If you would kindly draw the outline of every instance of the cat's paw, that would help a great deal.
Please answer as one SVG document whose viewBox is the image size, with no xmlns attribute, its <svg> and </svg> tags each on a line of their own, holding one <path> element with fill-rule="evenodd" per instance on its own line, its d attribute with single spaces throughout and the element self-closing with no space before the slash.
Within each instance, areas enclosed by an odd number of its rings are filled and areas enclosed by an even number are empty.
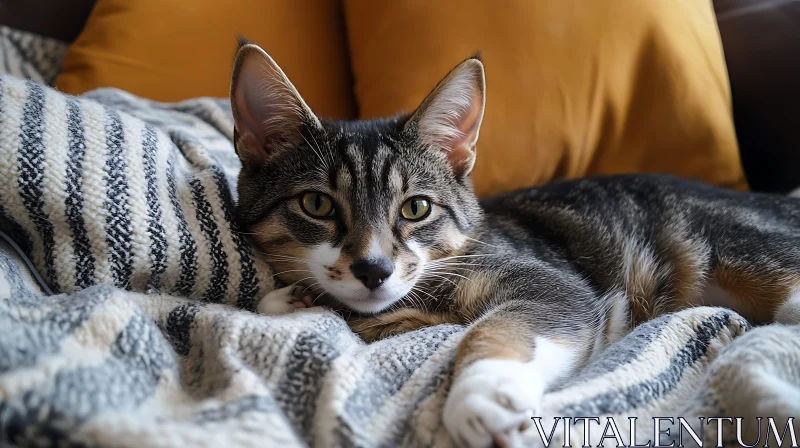
<svg viewBox="0 0 800 448">
<path fill-rule="evenodd" d="M 312 301 L 310 296 L 304 295 L 306 288 L 296 285 L 292 285 L 283 288 L 272 290 L 261 299 L 258 304 L 257 309 L 259 313 L 270 315 L 276 315 L 285 314 L 297 309 L 312 307 Z"/>
<path fill-rule="evenodd" d="M 544 390 L 544 385 L 540 375 L 531 364 L 517 361 L 488 359 L 478 361 L 468 367 L 456 378 L 447 398 L 443 413 L 444 424 L 457 444 L 464 447 L 488 447 L 494 444 L 501 447 L 520 446 L 522 442 L 520 433 L 531 424 L 531 417 L 536 412 Z"/>
</svg>

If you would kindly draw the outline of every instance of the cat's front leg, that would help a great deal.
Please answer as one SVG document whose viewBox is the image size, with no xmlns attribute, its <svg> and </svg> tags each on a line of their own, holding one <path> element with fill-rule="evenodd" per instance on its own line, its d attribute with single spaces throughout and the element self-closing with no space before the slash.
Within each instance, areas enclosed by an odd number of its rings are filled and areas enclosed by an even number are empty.
<svg viewBox="0 0 800 448">
<path fill-rule="evenodd" d="M 285 314 L 297 309 L 311 307 L 311 297 L 305 294 L 307 288 L 297 285 L 291 285 L 286 287 L 275 289 L 266 294 L 259 302 L 257 306 L 257 311 L 262 314 L 273 315 Z"/>
<path fill-rule="evenodd" d="M 366 342 L 370 342 L 403 333 L 416 330 L 425 327 L 448 323 L 455 324 L 462 324 L 463 322 L 458 316 L 441 313 L 434 313 L 412 308 L 403 308 L 401 309 L 372 316 L 351 318 L 347 320 L 351 329 L 362 337 Z"/>
<path fill-rule="evenodd" d="M 505 303 L 477 322 L 468 331 L 458 349 L 455 362 L 455 376 L 443 412 L 444 423 L 451 435 L 458 444 L 465 447 L 487 447 L 494 443 L 499 446 L 518 446 L 521 442 L 520 432 L 531 424 L 530 417 L 536 415 L 543 393 L 558 380 L 569 376 L 580 366 L 585 354 L 581 341 L 559 335 L 555 332 L 541 333 L 531 323 L 537 319 L 524 311 L 529 307 L 512 301 Z"/>
</svg>

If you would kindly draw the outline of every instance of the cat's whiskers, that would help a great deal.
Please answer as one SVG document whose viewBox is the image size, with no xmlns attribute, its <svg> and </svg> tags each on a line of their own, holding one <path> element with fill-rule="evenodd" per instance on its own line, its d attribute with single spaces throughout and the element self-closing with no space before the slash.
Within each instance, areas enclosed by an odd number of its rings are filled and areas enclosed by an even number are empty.
<svg viewBox="0 0 800 448">
<path fill-rule="evenodd" d="M 435 260 L 427 263 L 427 265 L 442 266 L 484 266 L 480 263 L 470 263 L 462 261 L 457 261 L 451 262 L 449 261 L 439 262 Z"/>
<path fill-rule="evenodd" d="M 237 231 L 238 234 L 243 235 L 258 235 L 258 233 L 254 232 Z"/>
<path fill-rule="evenodd" d="M 313 275 L 306 277 L 296 281 L 293 284 L 295 285 L 303 281 L 314 278 L 314 275 Z"/>
<path fill-rule="evenodd" d="M 414 292 L 416 299 L 416 301 L 420 304 L 416 306 L 416 308 L 421 309 L 426 309 L 425 301 L 426 300 L 417 294 L 421 292 L 426 293 L 424 291 L 418 290 Z"/>
<path fill-rule="evenodd" d="M 273 278 L 280 275 L 291 272 L 305 272 L 313 274 L 313 271 L 301 269 L 293 269 L 291 270 L 287 270 L 280 272 L 274 274 L 269 277 L 272 278 Z"/>
<path fill-rule="evenodd" d="M 437 272 L 428 272 L 426 276 L 424 273 L 422 279 L 435 278 L 443 280 L 444 280 L 450 283 L 455 287 L 458 288 L 459 285 L 454 281 Z"/>
<path fill-rule="evenodd" d="M 435 303 L 436 300 L 437 299 L 426 292 L 421 290 L 415 290 L 414 294 L 417 300 L 418 305 L 414 307 L 420 309 L 424 309 L 428 308 L 426 306 L 425 301 L 422 297 L 417 294 L 419 293 L 423 293 L 431 297 Z"/>
<path fill-rule="evenodd" d="M 477 239 L 469 237 L 470 236 L 465 236 L 465 239 L 491 247 L 498 249 L 503 249 L 499 246 L 493 245 Z"/>
<path fill-rule="evenodd" d="M 313 151 L 320 161 L 321 165 L 317 167 L 320 173 L 323 174 L 329 171 L 329 167 L 327 161 L 323 156 L 321 149 L 311 144 L 305 136 L 301 136 L 306 143 Z"/>
<path fill-rule="evenodd" d="M 428 261 L 427 263 L 430 264 L 437 263 L 441 263 L 452 260 L 459 260 L 469 258 L 480 258 L 484 257 L 497 256 L 497 254 L 467 254 L 465 255 L 460 255 L 445 257 Z"/>
<path fill-rule="evenodd" d="M 466 268 L 458 266 L 433 266 L 426 269 L 425 271 L 430 272 L 458 273 L 468 273 L 477 275 L 477 271 L 473 269 Z"/>
<path fill-rule="evenodd" d="M 311 137 L 320 153 L 321 154 L 326 154 L 326 153 L 316 139 L 313 134 L 310 134 Z M 330 169 L 329 165 L 327 163 L 327 159 L 325 167 L 326 171 L 329 171 Z M 325 147 L 328 148 L 327 155 L 332 155 L 332 153 L 330 149 L 330 147 Z"/>
<path fill-rule="evenodd" d="M 462 271 L 472 273 L 476 273 L 475 270 L 465 266 L 474 266 L 479 267 L 484 265 L 477 263 L 468 263 L 460 261 L 453 262 L 427 262 L 422 271 L 435 269 L 440 270 L 447 270 L 448 272 L 455 271 L 455 272 Z"/>
<path fill-rule="evenodd" d="M 472 258 L 481 257 L 494 256 L 498 254 L 464 254 L 460 255 L 456 255 L 445 257 L 439 258 L 432 261 L 441 261 L 453 259 L 466 258 Z"/>
<path fill-rule="evenodd" d="M 258 251 L 259 253 L 265 261 L 270 262 L 294 262 L 303 263 L 320 266 L 324 268 L 323 264 L 310 260 L 279 254 L 270 254 Z M 274 260 L 270 260 L 269 257 L 274 258 Z"/>
<path fill-rule="evenodd" d="M 303 291 L 304 295 L 306 291 L 310 289 L 311 289 L 313 294 L 314 290 L 313 288 L 318 285 L 320 285 L 320 282 L 316 281 L 318 282 L 311 283 L 310 285 L 304 287 Z"/>
<path fill-rule="evenodd" d="M 312 306 L 314 306 L 318 299 L 320 299 L 323 295 L 328 294 L 326 290 L 325 292 L 324 288 L 323 291 L 313 299 L 312 298 L 311 305 Z"/>
<path fill-rule="evenodd" d="M 422 303 L 419 297 L 415 294 L 413 290 L 412 290 L 410 291 L 409 291 L 405 298 L 409 299 L 410 303 L 410 304 L 413 308 L 417 308 L 421 306 Z M 395 304 L 391 305 L 394 309 L 395 305 Z"/>
<path fill-rule="evenodd" d="M 289 259 L 296 261 L 306 261 L 306 260 L 299 258 L 291 256 L 280 254 L 272 254 L 264 252 L 258 251 L 257 251 L 259 254 L 264 256 L 271 257 L 275 257 Z"/>
<path fill-rule="evenodd" d="M 472 274 L 477 274 L 476 270 L 463 267 L 455 266 L 430 266 L 425 269 L 425 271 L 430 272 L 436 271 L 445 272 L 465 273 Z"/>
<path fill-rule="evenodd" d="M 443 275 L 452 275 L 463 279 L 467 281 L 472 282 L 472 280 L 465 276 L 460 274 L 455 273 L 450 271 L 434 270 L 429 270 L 431 271 L 426 271 L 427 273 Z"/>
<path fill-rule="evenodd" d="M 418 292 L 425 294 L 432 298 L 434 301 L 438 301 L 439 299 L 435 296 L 421 289 L 417 289 L 416 291 L 415 290 L 413 287 L 412 290 L 409 292 Z"/>
<path fill-rule="evenodd" d="M 318 281 L 313 283 L 312 283 L 304 287 L 303 292 L 305 295 L 307 290 L 311 289 L 310 294 L 315 294 L 315 287 L 319 286 L 320 282 Z M 328 292 L 323 289 L 325 288 L 321 288 L 322 292 L 314 298 L 311 302 L 311 307 L 312 305 L 313 307 L 317 300 L 327 293 Z M 312 277 L 308 277 L 305 279 L 312 278 L 313 278 L 313 276 Z"/>
<path fill-rule="evenodd" d="M 441 297 L 441 294 L 443 290 L 447 285 L 447 284 L 441 281 L 435 280 L 435 283 L 430 283 L 424 286 L 429 286 L 434 288 L 432 292 L 437 297 Z M 458 290 L 458 287 L 455 288 Z"/>
</svg>

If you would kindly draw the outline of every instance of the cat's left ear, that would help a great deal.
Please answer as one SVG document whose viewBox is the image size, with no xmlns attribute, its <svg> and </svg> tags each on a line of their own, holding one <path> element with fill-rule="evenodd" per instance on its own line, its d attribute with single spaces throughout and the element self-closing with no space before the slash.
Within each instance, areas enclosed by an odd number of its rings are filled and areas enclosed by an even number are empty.
<svg viewBox="0 0 800 448">
<path fill-rule="evenodd" d="M 456 176 L 467 176 L 473 168 L 476 154 L 476 146 L 485 106 L 485 81 L 484 68 L 479 56 L 475 56 L 460 63 L 443 79 L 425 99 L 409 120 L 406 127 L 415 129 L 420 140 L 426 147 L 444 152 Z"/>
</svg>

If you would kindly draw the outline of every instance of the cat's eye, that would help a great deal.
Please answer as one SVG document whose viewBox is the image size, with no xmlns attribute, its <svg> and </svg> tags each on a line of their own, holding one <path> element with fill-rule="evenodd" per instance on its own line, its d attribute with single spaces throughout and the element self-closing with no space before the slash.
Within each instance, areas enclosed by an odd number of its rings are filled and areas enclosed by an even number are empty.
<svg viewBox="0 0 800 448">
<path fill-rule="evenodd" d="M 334 208 L 332 199 L 327 195 L 317 192 L 308 192 L 302 195 L 300 202 L 302 209 L 309 215 L 316 218 L 322 218 L 332 216 L 334 213 Z"/>
<path fill-rule="evenodd" d="M 432 207 L 431 203 L 426 199 L 422 197 L 414 197 L 407 200 L 403 205 L 401 209 L 401 213 L 404 218 L 410 221 L 418 221 L 424 219 L 430 214 Z"/>
</svg>

